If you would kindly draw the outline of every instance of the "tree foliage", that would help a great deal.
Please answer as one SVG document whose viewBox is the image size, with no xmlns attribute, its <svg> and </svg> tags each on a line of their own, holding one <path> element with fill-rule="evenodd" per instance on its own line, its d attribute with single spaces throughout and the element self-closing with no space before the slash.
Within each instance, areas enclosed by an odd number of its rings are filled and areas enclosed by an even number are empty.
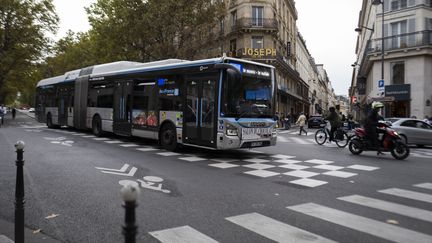
<svg viewBox="0 0 432 243">
<path fill-rule="evenodd" d="M 50 39 L 45 35 L 49 32 L 55 32 L 57 27 L 58 18 L 51 0 L 0 0 L 0 102 L 3 103 L 9 99 L 13 99 L 18 91 L 25 88 L 27 84 L 26 80 L 32 76 L 35 61 L 40 60 L 42 52 L 46 49 Z"/>
</svg>

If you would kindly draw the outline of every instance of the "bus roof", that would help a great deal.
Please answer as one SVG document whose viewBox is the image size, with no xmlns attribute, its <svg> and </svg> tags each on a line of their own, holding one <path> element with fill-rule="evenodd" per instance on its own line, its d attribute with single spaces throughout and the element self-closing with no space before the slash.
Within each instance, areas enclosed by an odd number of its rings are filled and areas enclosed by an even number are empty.
<svg viewBox="0 0 432 243">
<path fill-rule="evenodd" d="M 163 70 L 171 68 L 176 68 L 187 67 L 220 63 L 226 60 L 230 60 L 260 65 L 272 68 L 274 66 L 269 65 L 246 60 L 227 57 L 219 57 L 215 58 L 192 61 L 177 59 L 167 59 L 158 61 L 143 63 L 137 62 L 123 61 L 101 64 L 88 67 L 67 72 L 63 75 L 45 79 L 39 81 L 36 87 L 51 85 L 53 84 L 73 81 L 80 76 L 89 75 L 93 78 L 96 77 L 124 74 L 133 73 L 138 73 L 148 71 Z"/>
</svg>

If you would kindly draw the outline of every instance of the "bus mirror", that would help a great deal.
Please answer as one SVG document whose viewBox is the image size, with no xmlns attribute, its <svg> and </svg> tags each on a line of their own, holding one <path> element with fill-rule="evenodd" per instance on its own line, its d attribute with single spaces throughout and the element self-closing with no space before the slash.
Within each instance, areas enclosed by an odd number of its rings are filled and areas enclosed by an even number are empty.
<svg viewBox="0 0 432 243">
<path fill-rule="evenodd" d="M 218 69 L 225 69 L 227 73 L 229 79 L 237 80 L 241 80 L 242 79 L 242 75 L 240 71 L 237 68 L 230 64 L 226 63 L 217 63 L 219 64 L 215 64 L 215 68 Z"/>
</svg>

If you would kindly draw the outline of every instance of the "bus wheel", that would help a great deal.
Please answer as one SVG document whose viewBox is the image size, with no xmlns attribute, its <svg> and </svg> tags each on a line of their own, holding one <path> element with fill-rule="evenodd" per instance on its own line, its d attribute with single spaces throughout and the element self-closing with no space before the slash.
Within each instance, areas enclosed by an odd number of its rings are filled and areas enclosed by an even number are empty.
<svg viewBox="0 0 432 243">
<path fill-rule="evenodd" d="M 51 129 L 56 128 L 56 127 L 57 126 L 53 125 L 51 113 L 48 113 L 47 117 L 46 122 L 47 127 Z"/>
<path fill-rule="evenodd" d="M 92 131 L 95 136 L 99 137 L 103 135 L 102 126 L 102 124 L 100 116 L 96 115 L 93 119 L 92 124 Z"/>
<path fill-rule="evenodd" d="M 162 127 L 160 135 L 160 142 L 163 148 L 164 148 L 170 151 L 174 151 L 178 149 L 178 146 L 176 136 L 176 131 L 175 127 L 171 124 L 167 124 Z"/>
</svg>

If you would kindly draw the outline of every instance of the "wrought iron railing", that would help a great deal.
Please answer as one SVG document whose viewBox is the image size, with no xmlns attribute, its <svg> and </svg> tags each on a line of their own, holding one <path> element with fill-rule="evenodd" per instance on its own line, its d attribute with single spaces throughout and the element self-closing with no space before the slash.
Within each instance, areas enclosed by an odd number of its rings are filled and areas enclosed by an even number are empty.
<svg viewBox="0 0 432 243">
<path fill-rule="evenodd" d="M 235 31 L 242 29 L 252 29 L 250 28 L 259 29 L 268 29 L 277 30 L 278 28 L 278 24 L 276 20 L 277 19 L 269 18 L 240 18 L 235 21 L 235 22 L 231 27 L 232 30 Z"/>
<path fill-rule="evenodd" d="M 408 33 L 403 34 L 384 37 L 384 50 L 387 51 L 407 48 L 425 46 L 432 45 L 432 31 L 430 30 Z M 370 52 L 378 52 L 382 51 L 382 38 L 380 38 L 371 40 L 368 50 Z"/>
</svg>

